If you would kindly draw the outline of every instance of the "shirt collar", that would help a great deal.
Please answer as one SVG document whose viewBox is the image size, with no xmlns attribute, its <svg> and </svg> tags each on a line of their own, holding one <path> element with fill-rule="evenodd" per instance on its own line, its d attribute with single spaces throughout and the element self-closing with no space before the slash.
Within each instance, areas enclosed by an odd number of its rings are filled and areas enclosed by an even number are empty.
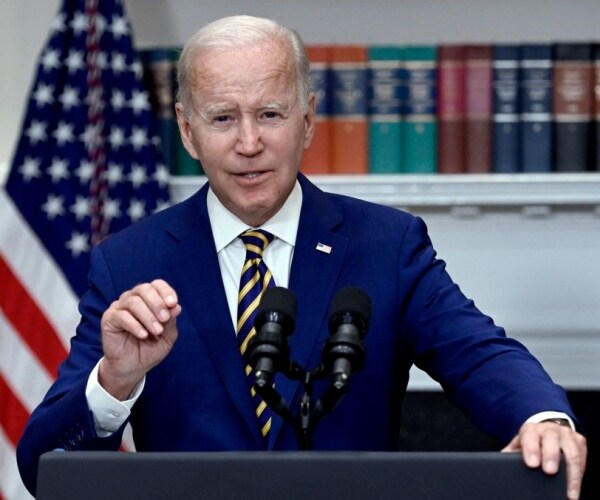
<svg viewBox="0 0 600 500">
<path fill-rule="evenodd" d="M 250 228 L 249 226 L 234 215 L 220 202 L 209 185 L 207 197 L 207 208 L 213 236 L 218 253 L 238 237 L 241 233 Z M 297 179 L 294 187 L 281 209 L 270 219 L 260 227 L 292 246 L 295 246 L 302 202 L 302 190 Z"/>
</svg>

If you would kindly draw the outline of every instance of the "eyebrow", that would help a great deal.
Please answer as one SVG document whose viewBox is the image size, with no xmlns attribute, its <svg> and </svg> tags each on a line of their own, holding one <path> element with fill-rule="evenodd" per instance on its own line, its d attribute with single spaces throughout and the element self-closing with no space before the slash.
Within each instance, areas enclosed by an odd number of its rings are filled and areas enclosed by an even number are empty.
<svg viewBox="0 0 600 500">
<path fill-rule="evenodd" d="M 216 104 L 209 106 L 201 112 L 201 116 L 214 116 L 231 113 L 235 108 L 235 107 L 225 105 L 221 104 Z M 292 107 L 289 103 L 285 103 L 281 101 L 277 100 L 265 104 L 256 108 L 258 110 L 268 110 L 287 111 Z"/>
</svg>

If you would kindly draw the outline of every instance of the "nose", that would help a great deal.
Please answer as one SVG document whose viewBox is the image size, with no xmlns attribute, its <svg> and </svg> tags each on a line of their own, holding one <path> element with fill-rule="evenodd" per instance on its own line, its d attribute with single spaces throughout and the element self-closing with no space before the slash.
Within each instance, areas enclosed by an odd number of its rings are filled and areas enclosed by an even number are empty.
<svg viewBox="0 0 600 500">
<path fill-rule="evenodd" d="M 262 151 L 264 147 L 261 136 L 260 127 L 253 118 L 245 117 L 240 120 L 238 130 L 238 138 L 236 144 L 236 152 L 246 156 L 254 156 Z"/>
</svg>

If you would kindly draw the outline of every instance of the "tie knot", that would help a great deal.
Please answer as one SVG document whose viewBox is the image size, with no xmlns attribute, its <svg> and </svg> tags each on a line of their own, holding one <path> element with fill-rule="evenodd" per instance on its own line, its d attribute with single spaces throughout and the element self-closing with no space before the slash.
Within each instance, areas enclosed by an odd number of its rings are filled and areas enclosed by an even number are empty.
<svg viewBox="0 0 600 500">
<path fill-rule="evenodd" d="M 262 258 L 264 250 L 274 239 L 274 235 L 262 229 L 252 229 L 246 231 L 240 235 L 240 237 L 246 248 L 247 254 L 245 259 Z"/>
</svg>

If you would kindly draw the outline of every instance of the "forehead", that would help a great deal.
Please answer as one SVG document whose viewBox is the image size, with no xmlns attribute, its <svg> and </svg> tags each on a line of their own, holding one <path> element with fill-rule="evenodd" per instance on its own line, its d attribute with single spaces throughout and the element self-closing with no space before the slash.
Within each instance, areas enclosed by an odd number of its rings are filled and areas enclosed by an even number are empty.
<svg viewBox="0 0 600 500">
<path fill-rule="evenodd" d="M 206 96 L 226 94 L 230 92 L 252 93 L 271 89 L 286 90 L 292 90 L 295 82 L 294 60 L 288 47 L 281 42 L 273 41 L 264 41 L 233 49 L 208 49 L 197 54 L 194 60 L 192 72 L 192 92 Z"/>
</svg>

